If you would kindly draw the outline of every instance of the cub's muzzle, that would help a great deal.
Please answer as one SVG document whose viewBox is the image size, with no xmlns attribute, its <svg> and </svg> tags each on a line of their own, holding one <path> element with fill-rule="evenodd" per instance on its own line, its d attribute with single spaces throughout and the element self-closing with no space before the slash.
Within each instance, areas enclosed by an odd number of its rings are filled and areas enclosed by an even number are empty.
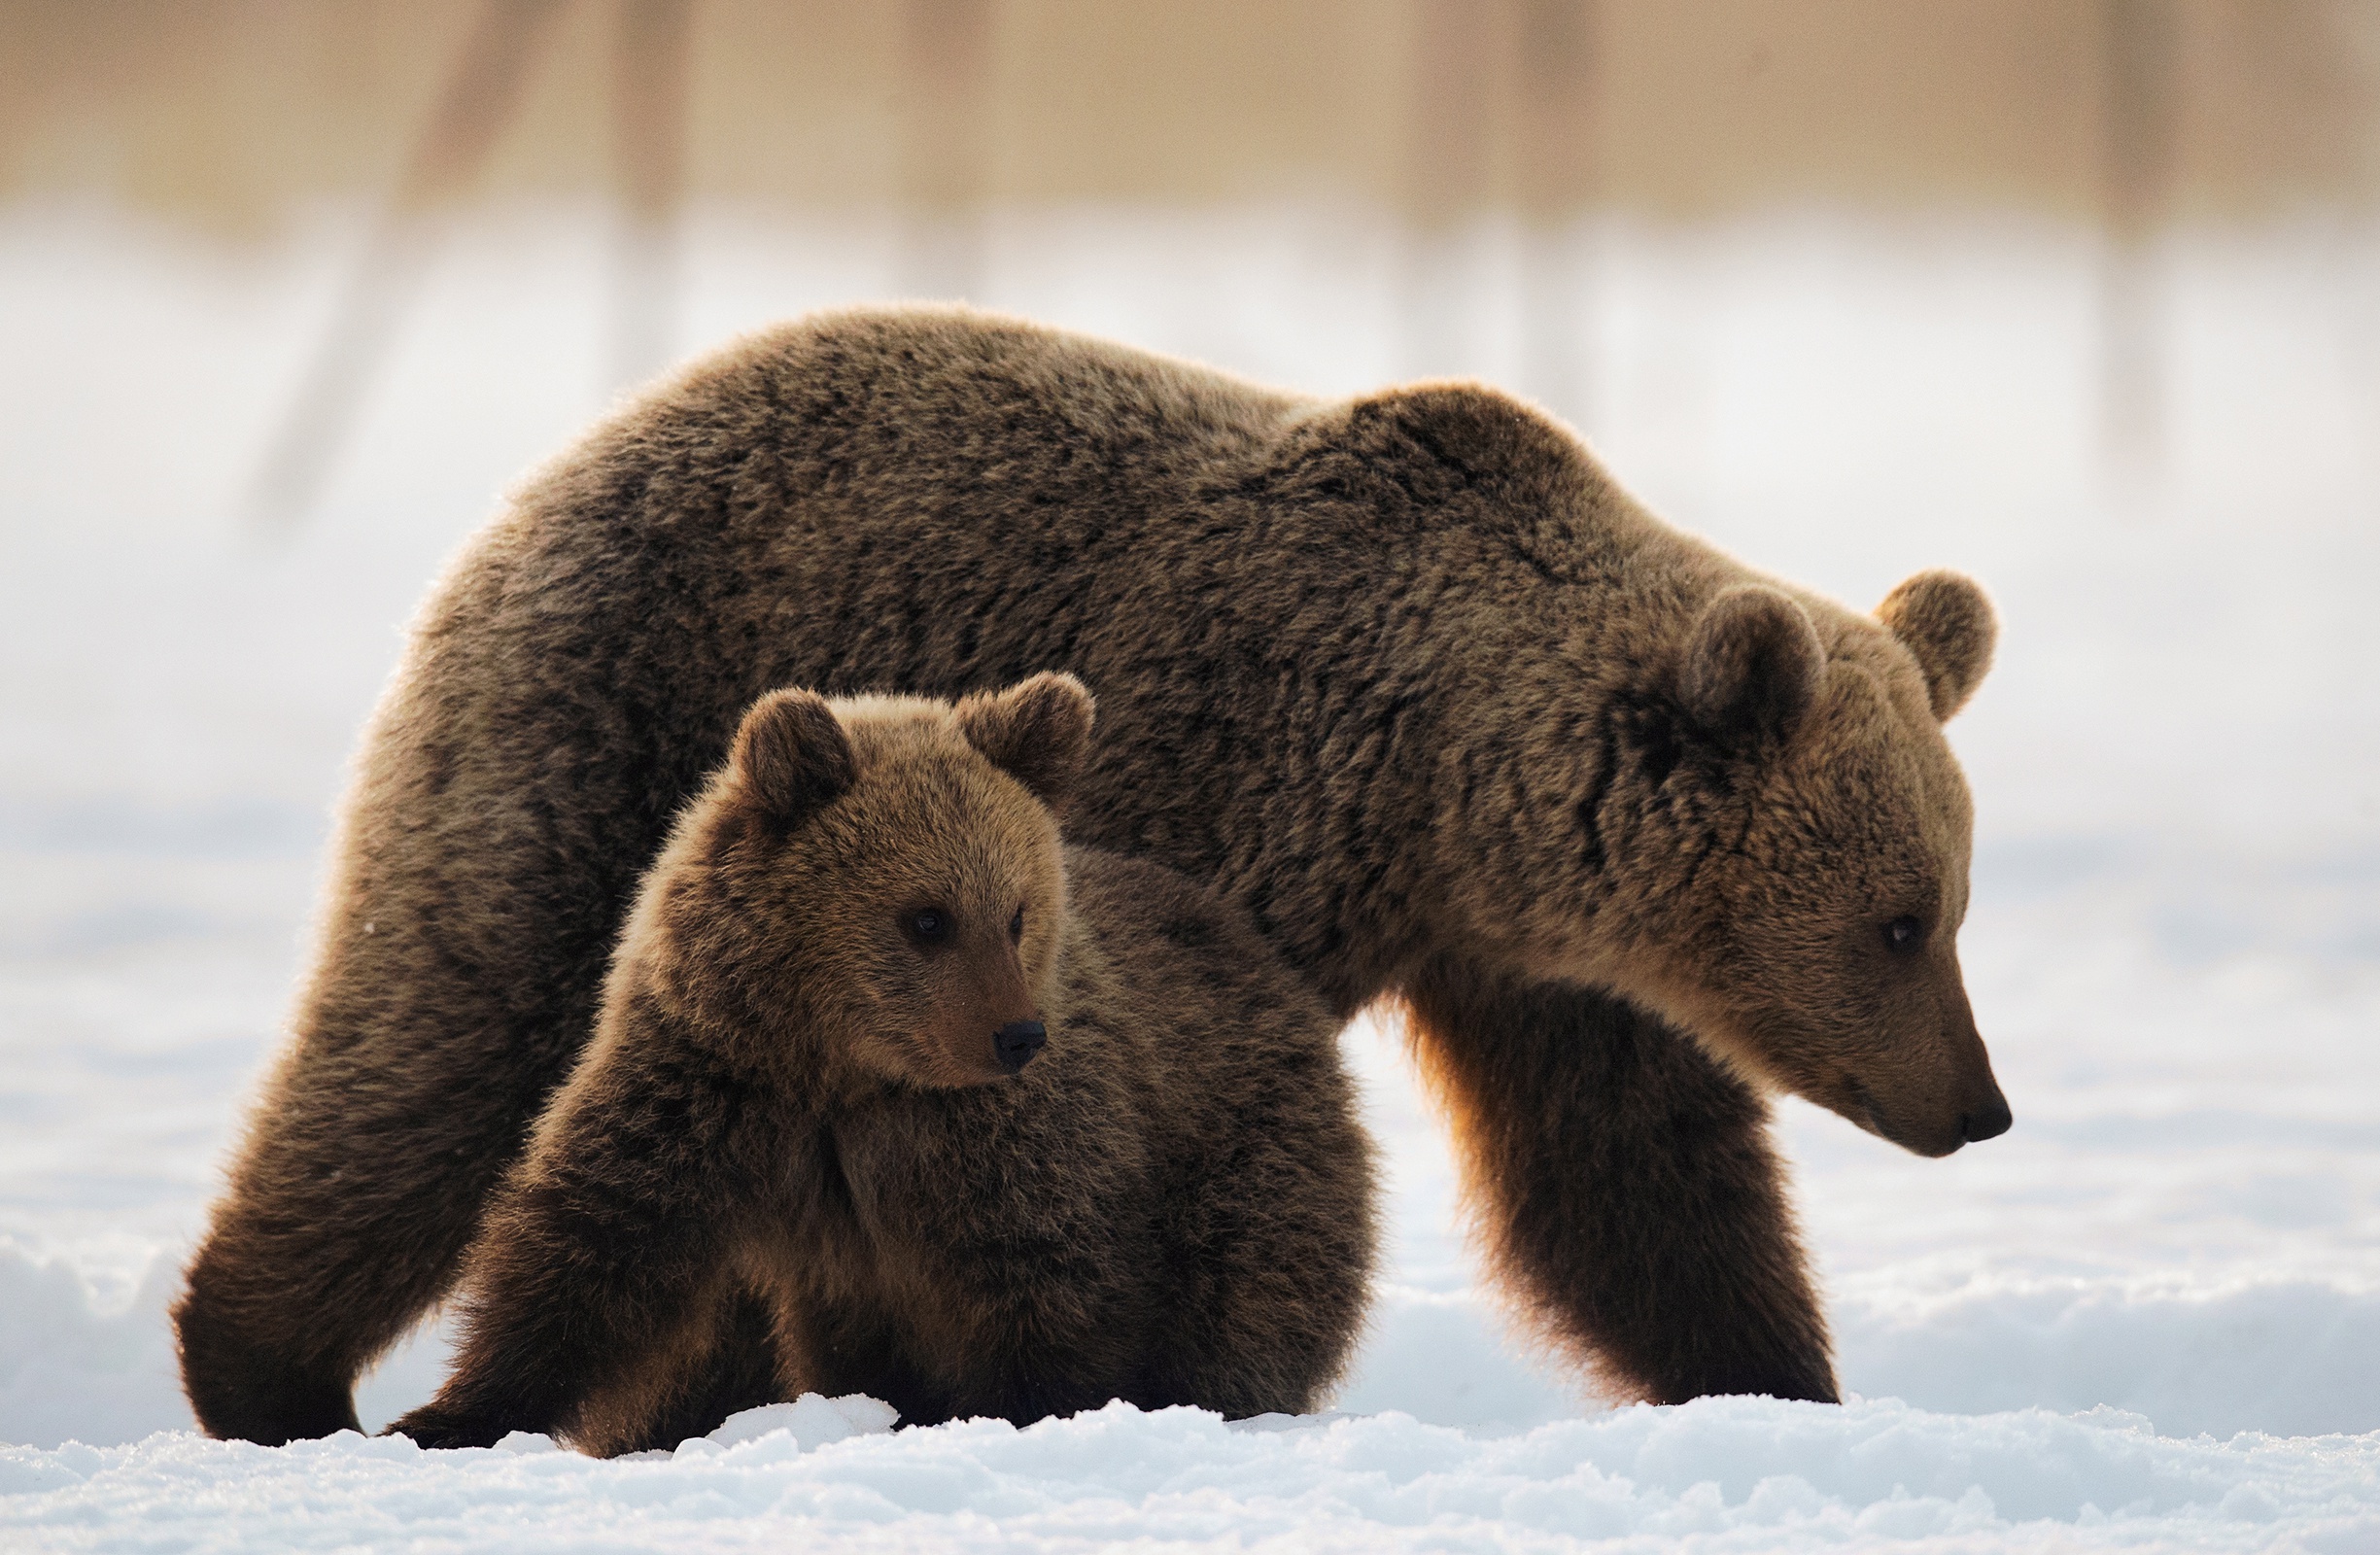
<svg viewBox="0 0 2380 1555">
<path fill-rule="evenodd" d="M 994 1054 L 1000 1065 L 1012 1075 L 1018 1074 L 1045 1045 L 1047 1038 L 1045 1022 L 1037 1020 L 1015 1021 L 999 1028 L 993 1035 Z"/>
</svg>

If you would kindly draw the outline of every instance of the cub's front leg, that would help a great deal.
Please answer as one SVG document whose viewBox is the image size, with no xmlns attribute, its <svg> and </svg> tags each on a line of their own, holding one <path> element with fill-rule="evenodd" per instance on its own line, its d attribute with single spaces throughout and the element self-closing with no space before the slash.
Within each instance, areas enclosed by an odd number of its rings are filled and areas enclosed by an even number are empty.
<svg viewBox="0 0 2380 1555">
<path fill-rule="evenodd" d="M 698 1060 L 626 1056 L 599 1047 L 551 1105 L 527 1155 L 497 1196 L 468 1257 L 461 1345 L 450 1376 L 434 1400 L 390 1427 L 427 1447 L 490 1446 L 512 1431 L 550 1433 L 599 1454 L 639 1441 L 646 1416 L 669 1402 L 654 1378 L 673 1362 L 693 1363 L 711 1346 L 735 1255 L 735 1226 L 752 1197 L 746 1160 L 754 1097 L 736 1078 Z"/>
<path fill-rule="evenodd" d="M 1132 1396 L 1155 1307 L 1145 1291 L 1157 1257 L 1150 1227 L 1151 1181 L 1145 1143 L 1128 1122 L 1133 1104 L 1122 1068 L 1093 1045 L 1097 1034 L 1070 1028 L 1052 1044 L 1068 1043 L 1003 1087 L 966 1092 L 914 1092 L 838 1119 L 832 1135 L 864 1254 L 880 1282 L 869 1301 L 819 1304 L 811 1359 L 825 1391 L 864 1391 L 894 1404 L 908 1426 L 992 1415 L 1021 1426 Z"/>
</svg>

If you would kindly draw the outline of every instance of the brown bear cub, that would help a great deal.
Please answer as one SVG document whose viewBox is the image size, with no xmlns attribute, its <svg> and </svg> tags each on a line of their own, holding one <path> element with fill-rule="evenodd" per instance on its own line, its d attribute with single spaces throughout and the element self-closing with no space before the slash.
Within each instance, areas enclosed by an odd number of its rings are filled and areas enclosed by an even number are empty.
<svg viewBox="0 0 2380 1555">
<path fill-rule="evenodd" d="M 742 719 L 729 761 L 689 808 L 643 882 L 617 948 L 595 1036 L 491 1206 L 467 1261 L 463 1343 L 437 1399 L 392 1427 L 428 1446 L 489 1445 L 513 1430 L 554 1433 L 598 1455 L 673 1444 L 739 1408 L 811 1392 L 881 1398 L 913 1424 L 989 1414 L 1021 1423 L 1123 1399 L 1146 1407 L 1192 1403 L 1233 1416 L 1312 1409 L 1342 1369 L 1359 1329 L 1375 1246 L 1371 1161 L 1325 1005 L 1219 897 L 1161 867 L 1061 845 L 1056 823 L 1087 752 L 1092 700 L 1072 676 L 1042 674 L 1006 692 L 958 702 L 771 693 Z M 721 1358 L 749 1349 L 775 1362 L 739 1378 Z"/>
</svg>

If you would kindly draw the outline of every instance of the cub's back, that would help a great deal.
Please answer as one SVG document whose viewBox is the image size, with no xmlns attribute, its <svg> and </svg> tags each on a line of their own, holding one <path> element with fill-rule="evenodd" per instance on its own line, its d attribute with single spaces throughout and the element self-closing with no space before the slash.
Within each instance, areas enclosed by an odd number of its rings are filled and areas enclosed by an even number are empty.
<svg viewBox="0 0 2380 1555">
<path fill-rule="evenodd" d="M 1244 913 L 1188 878 L 1155 864 L 1086 847 L 1068 848 L 1070 907 L 1078 933 L 1093 950 L 1069 994 L 1097 1003 L 1097 1019 L 1139 1062 L 1154 1185 L 1153 1227 L 1163 1263 L 1154 1271 L 1170 1340 L 1146 1384 L 1151 1400 L 1199 1403 L 1232 1416 L 1317 1406 L 1353 1353 L 1377 1254 L 1373 1158 L 1337 1044 L 1338 1025 L 1320 994 L 1259 939 Z"/>
<path fill-rule="evenodd" d="M 1066 848 L 1069 910 L 1096 956 L 1083 958 L 1088 980 L 1069 996 L 1097 998 L 1101 1021 L 1128 1032 L 1156 1069 L 1152 1084 L 1171 1092 L 1176 1116 L 1230 1112 L 1284 1084 L 1301 1083 L 1326 1103 L 1351 1096 L 1336 1053 L 1338 1027 L 1318 989 L 1297 975 L 1259 935 L 1246 914 L 1190 878 L 1156 863 L 1077 845 Z"/>
<path fill-rule="evenodd" d="M 1371 1147 L 1357 1119 L 1355 1090 L 1338 1052 L 1339 1025 L 1321 994 L 1261 939 L 1244 912 L 1188 877 L 1154 863 L 1093 848 L 1068 847 L 1069 910 L 1097 956 L 1084 958 L 1090 976 L 1069 995 L 1099 1000 L 1099 1019 L 1143 1056 L 1152 1145 L 1167 1163 L 1163 1176 L 1184 1192 L 1204 1193 L 1224 1176 L 1235 1196 L 1276 1191 L 1370 1236 Z"/>
</svg>

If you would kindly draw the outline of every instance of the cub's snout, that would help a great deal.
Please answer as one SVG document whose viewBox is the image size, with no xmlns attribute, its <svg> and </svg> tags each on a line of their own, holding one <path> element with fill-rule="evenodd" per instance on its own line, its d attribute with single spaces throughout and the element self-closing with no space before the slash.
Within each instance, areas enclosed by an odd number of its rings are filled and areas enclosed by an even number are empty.
<svg viewBox="0 0 2380 1555">
<path fill-rule="evenodd" d="M 1047 1034 L 1045 1023 L 1037 1019 L 1011 1022 L 998 1028 L 993 1035 L 994 1054 L 1000 1065 L 1011 1075 L 1018 1074 L 1046 1044 Z"/>
</svg>

